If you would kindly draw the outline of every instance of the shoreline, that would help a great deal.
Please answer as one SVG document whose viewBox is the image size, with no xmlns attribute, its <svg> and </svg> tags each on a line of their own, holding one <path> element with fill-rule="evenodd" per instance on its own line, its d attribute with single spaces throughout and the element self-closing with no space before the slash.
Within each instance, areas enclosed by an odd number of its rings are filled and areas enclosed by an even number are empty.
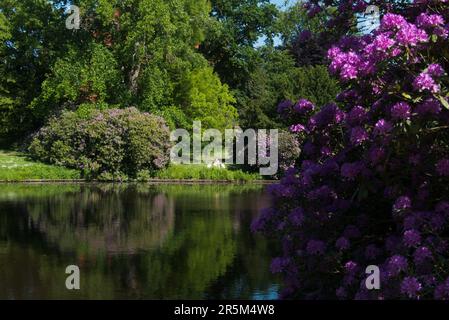
<svg viewBox="0 0 449 320">
<path fill-rule="evenodd" d="M 113 183 L 122 184 L 179 184 L 192 185 L 199 184 L 197 185 L 205 184 L 209 185 L 214 184 L 236 184 L 245 185 L 249 184 L 262 185 L 269 185 L 279 183 L 279 180 L 256 180 L 252 181 L 212 180 L 179 179 L 153 179 L 142 181 L 102 181 L 96 180 L 74 179 L 75 180 L 57 179 L 54 180 L 50 179 L 31 179 L 27 180 L 18 180 L 14 181 L 0 180 L 0 184 L 48 184 L 52 183 L 57 184 L 109 184 Z"/>
</svg>

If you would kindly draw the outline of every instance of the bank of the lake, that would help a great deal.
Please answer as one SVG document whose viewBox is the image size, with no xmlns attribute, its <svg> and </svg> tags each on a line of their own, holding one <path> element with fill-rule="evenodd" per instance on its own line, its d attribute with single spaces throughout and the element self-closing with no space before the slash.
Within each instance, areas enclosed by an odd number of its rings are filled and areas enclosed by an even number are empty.
<svg viewBox="0 0 449 320">
<path fill-rule="evenodd" d="M 0 151 L 0 181 L 22 181 L 29 180 L 27 181 L 36 180 L 76 180 L 81 179 L 81 175 L 79 171 L 57 166 L 49 165 L 32 161 L 30 160 L 24 155 L 20 153 L 11 151 Z"/>
</svg>

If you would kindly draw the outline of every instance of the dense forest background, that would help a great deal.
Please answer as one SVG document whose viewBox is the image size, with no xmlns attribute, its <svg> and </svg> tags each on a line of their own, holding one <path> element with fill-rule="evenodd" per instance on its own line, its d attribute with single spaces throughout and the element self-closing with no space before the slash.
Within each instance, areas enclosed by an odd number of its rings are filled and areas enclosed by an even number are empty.
<svg viewBox="0 0 449 320">
<path fill-rule="evenodd" d="M 222 129 L 238 125 L 244 128 L 281 128 L 290 125 L 277 115 L 277 104 L 286 99 L 307 98 L 319 106 L 333 100 L 338 90 L 337 82 L 328 75 L 321 47 L 312 41 L 305 43 L 303 29 L 319 32 L 322 17 L 309 18 L 299 3 L 283 10 L 266 0 L 124 0 L 120 1 L 98 0 L 67 1 L 63 0 L 0 0 L 0 138 L 3 144 L 22 143 L 52 118 L 58 116 L 65 110 L 73 111 L 81 116 L 93 110 L 135 107 L 139 110 L 162 116 L 170 128 L 178 127 L 189 129 L 193 120 L 202 120 L 203 127 Z M 81 25 L 79 30 L 68 30 L 65 25 L 68 15 L 67 10 L 71 3 L 81 8 Z"/>
</svg>

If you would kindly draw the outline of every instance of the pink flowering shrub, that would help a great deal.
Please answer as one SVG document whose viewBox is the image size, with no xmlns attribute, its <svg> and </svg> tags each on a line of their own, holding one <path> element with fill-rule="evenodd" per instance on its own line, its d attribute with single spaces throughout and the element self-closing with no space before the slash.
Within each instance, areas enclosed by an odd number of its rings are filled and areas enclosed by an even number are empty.
<svg viewBox="0 0 449 320">
<path fill-rule="evenodd" d="M 111 179 L 136 178 L 141 171 L 152 171 L 164 168 L 168 164 L 170 147 L 170 132 L 164 120 L 160 117 L 138 111 L 135 107 L 126 109 L 111 109 L 103 111 L 94 111 L 86 115 L 81 116 L 74 112 L 65 112 L 59 117 L 53 119 L 35 135 L 29 148 L 30 153 L 34 158 L 48 163 L 60 165 L 81 170 L 87 178 Z"/>
<path fill-rule="evenodd" d="M 300 143 L 297 138 L 296 135 L 286 130 L 279 130 L 277 144 L 278 142 L 278 172 L 271 178 L 279 178 L 289 169 L 295 166 L 296 162 L 299 157 L 301 152 Z M 257 139 L 257 146 L 258 150 L 266 150 L 256 159 L 256 164 L 244 166 L 243 168 L 251 172 L 255 172 L 266 166 L 265 157 L 270 157 L 271 151 L 270 146 L 275 142 L 269 134 L 268 132 L 265 139 Z"/>
<path fill-rule="evenodd" d="M 407 6 L 396 6 L 400 1 L 384 1 L 379 4 L 384 12 L 380 27 L 369 35 L 345 36 L 329 49 L 330 71 L 339 78 L 344 91 L 338 96 L 337 103 L 317 108 L 304 99 L 295 104 L 286 102 L 279 106 L 279 111 L 297 122 L 291 128 L 303 142 L 300 166 L 289 170 L 279 185 L 272 186 L 273 206 L 263 211 L 253 225 L 253 229 L 277 238 L 282 245 L 282 255 L 272 261 L 272 271 L 283 274 L 286 282 L 282 297 L 312 299 L 328 298 L 351 299 L 449 299 L 449 111 L 448 96 L 449 40 L 449 1 L 431 1 L 417 0 Z M 365 1 L 310 1 L 307 5 L 313 14 L 326 8 L 322 3 L 329 5 L 338 4 L 340 12 L 334 23 L 342 25 L 341 17 L 350 17 L 366 8 Z M 380 266 L 381 290 L 367 290 L 365 269 L 370 265 Z"/>
</svg>

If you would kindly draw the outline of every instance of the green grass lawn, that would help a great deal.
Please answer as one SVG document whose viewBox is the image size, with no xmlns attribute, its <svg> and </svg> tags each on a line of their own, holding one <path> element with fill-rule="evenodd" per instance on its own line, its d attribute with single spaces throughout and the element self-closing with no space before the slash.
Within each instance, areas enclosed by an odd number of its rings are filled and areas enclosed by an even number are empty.
<svg viewBox="0 0 449 320">
<path fill-rule="evenodd" d="M 36 180 L 67 180 L 80 179 L 80 174 L 78 171 L 56 166 L 48 165 L 32 161 L 27 159 L 26 156 L 16 152 L 12 152 L 0 151 L 0 181 L 13 181 Z"/>
<path fill-rule="evenodd" d="M 31 161 L 24 155 L 17 152 L 0 151 L 0 181 L 12 182 L 30 180 L 73 180 L 82 178 L 79 171 L 51 165 Z M 259 180 L 260 176 L 256 174 L 245 173 L 240 170 L 233 170 L 218 168 L 208 168 L 204 165 L 172 165 L 158 172 L 153 176 L 149 176 L 148 180 L 156 179 L 167 180 L 200 180 L 223 181 L 252 181 Z"/>
<path fill-rule="evenodd" d="M 240 170 L 233 170 L 218 168 L 209 168 L 205 165 L 172 165 L 167 168 L 157 173 L 156 177 L 160 179 L 192 180 L 211 180 L 218 181 L 216 180 L 227 181 L 252 181 L 259 180 L 260 176 L 257 174 L 252 174 L 243 172 Z"/>
</svg>

